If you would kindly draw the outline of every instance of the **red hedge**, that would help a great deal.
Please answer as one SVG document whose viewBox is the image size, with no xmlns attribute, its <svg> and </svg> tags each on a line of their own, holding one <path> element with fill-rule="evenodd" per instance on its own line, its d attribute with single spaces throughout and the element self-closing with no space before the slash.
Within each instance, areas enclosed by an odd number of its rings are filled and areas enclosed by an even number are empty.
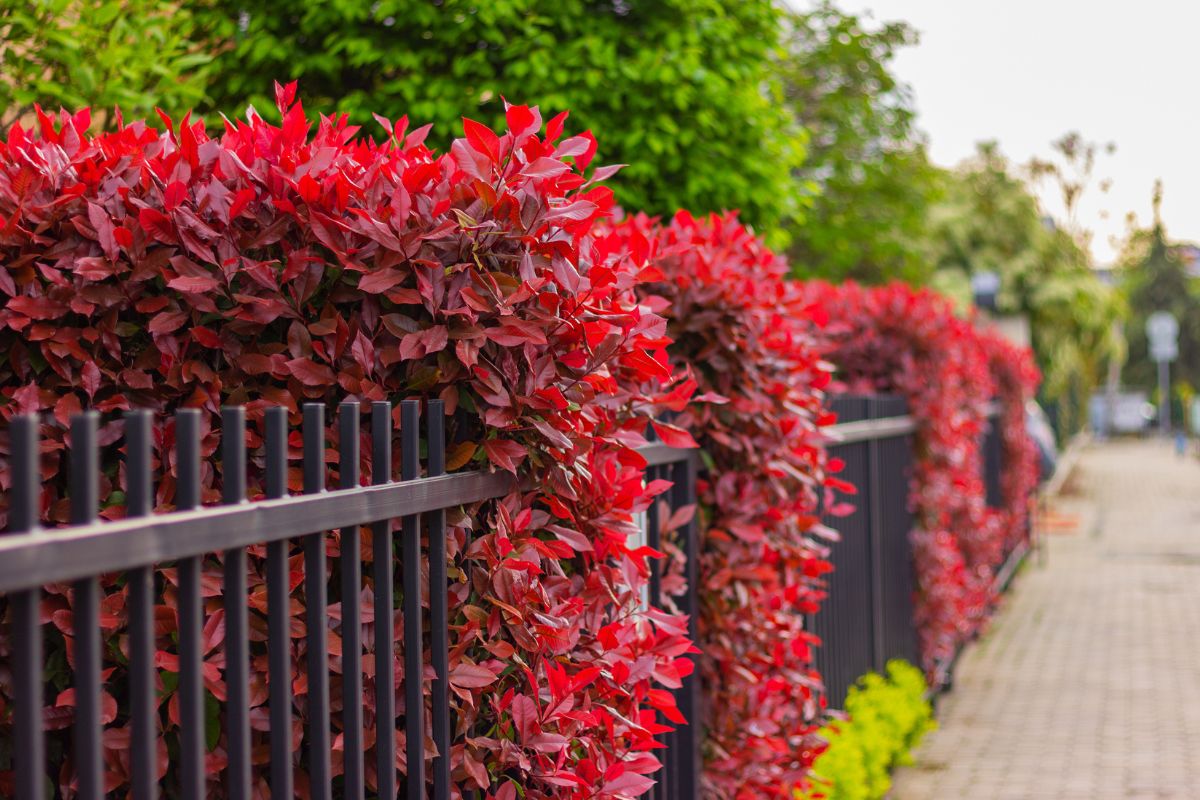
<svg viewBox="0 0 1200 800">
<path fill-rule="evenodd" d="M 106 135 L 89 137 L 87 113 L 40 117 L 36 132 L 14 126 L 0 148 L 0 353 L 0 414 L 53 411 L 46 429 L 44 518 L 61 523 L 64 424 L 73 410 L 196 407 L 206 412 L 206 454 L 213 456 L 217 437 L 207 429 L 222 403 L 244 403 L 250 409 L 252 461 L 261 468 L 260 420 L 267 405 L 360 398 L 441 397 L 449 410 L 454 461 L 538 475 L 537 489 L 457 516 L 451 546 L 451 680 L 457 727 L 453 777 L 464 787 L 496 787 L 487 797 L 632 797 L 644 792 L 659 764 L 649 749 L 656 708 L 675 716 L 667 687 L 691 667 L 681 619 L 639 606 L 647 553 L 628 549 L 634 515 L 650 503 L 636 452 L 656 390 L 674 380 L 664 354 L 665 321 L 635 300 L 642 268 L 592 231 L 612 205 L 610 190 L 594 184 L 612 169 L 583 176 L 597 145 L 589 134 L 560 140 L 565 113 L 543 127 L 537 108 L 510 106 L 505 134 L 465 120 L 465 136 L 439 157 L 422 145 L 426 130 L 381 120 L 388 133 L 382 144 L 359 136 L 343 117 L 322 118 L 314 131 L 289 86 L 277 92 L 283 124 L 274 126 L 253 115 L 210 139 L 199 122 L 163 120 L 165 131 L 134 122 Z M 65 688 L 69 669 L 60 654 L 70 636 L 70 594 L 50 586 L 43 607 L 51 627 L 51 688 Z M 127 708 L 109 705 L 106 758 L 111 790 L 125 786 Z M 105 580 L 107 666 L 122 670 L 115 653 L 125 645 L 124 587 Z M 171 669 L 176 606 L 172 570 L 162 570 L 167 587 L 159 612 L 162 675 Z M 210 693 L 223 696 L 216 590 L 208 596 Z M 173 502 L 172 425 L 159 431 L 160 506 Z M 340 701 L 337 606 L 329 613 L 335 713 Z M 122 476 L 108 472 L 101 488 L 107 516 L 118 516 Z M 54 729 L 70 724 L 71 704 L 51 690 L 45 698 Z M 255 640 L 253 702 L 265 703 L 265 649 Z M 177 735 L 176 699 L 165 684 L 160 712 L 167 739 Z M 222 740 L 209 754 L 210 774 L 225 762 Z M 116 419 L 103 424 L 102 442 L 118 440 Z M 262 587 L 261 559 L 254 557 L 251 591 Z M 208 470 L 205 500 L 216 500 L 218 486 Z M 265 743 L 265 720 L 255 718 L 255 744 Z M 262 605 L 255 602 L 251 628 L 265 625 Z M 70 764 L 63 763 L 60 784 L 69 795 Z M 295 639 L 293 655 L 300 670 L 304 639 Z M 303 717 L 306 696 L 299 684 L 296 713 Z M 219 559 L 210 557 L 205 572 L 219 576 Z M 11 683 L 3 681 L 0 700 L 11 700 Z"/>
<path fill-rule="evenodd" d="M 825 532 L 814 513 L 826 478 L 825 452 L 818 426 L 833 421 L 822 409 L 823 388 L 831 378 L 810 332 L 814 314 L 787 278 L 787 266 L 732 215 L 696 219 L 682 211 L 666 225 L 638 216 L 617 227 L 612 237 L 623 241 L 635 260 L 650 262 L 660 275 L 641 289 L 645 304 L 667 317 L 672 359 L 696 383 L 700 402 L 680 407 L 679 425 L 695 433 L 706 459 L 700 482 L 703 541 L 700 568 L 700 650 L 705 690 L 706 782 L 716 797 L 758 798 L 788 795 L 804 778 L 822 743 L 815 735 L 814 721 L 824 706 L 811 649 L 817 639 L 804 628 L 804 614 L 816 612 L 830 566 L 815 539 Z"/>
<path fill-rule="evenodd" d="M 1001 342 L 995 334 L 981 333 L 973 322 L 956 314 L 949 301 L 933 293 L 898 283 L 875 288 L 814 282 L 806 286 L 805 296 L 830 314 L 824 337 L 827 357 L 837 365 L 837 378 L 851 391 L 895 392 L 905 397 L 917 422 L 916 457 L 911 493 L 917 524 L 912 536 L 918 586 L 916 620 L 926 669 L 949 656 L 984 624 L 994 602 L 994 575 L 1025 522 L 1024 510 L 1031 487 L 1027 470 L 1032 447 L 1024 428 L 1024 401 L 1030 397 L 1038 379 L 1029 352 Z M 1005 511 L 987 509 L 981 450 L 988 404 L 999 392 L 1003 410 Z"/>
</svg>

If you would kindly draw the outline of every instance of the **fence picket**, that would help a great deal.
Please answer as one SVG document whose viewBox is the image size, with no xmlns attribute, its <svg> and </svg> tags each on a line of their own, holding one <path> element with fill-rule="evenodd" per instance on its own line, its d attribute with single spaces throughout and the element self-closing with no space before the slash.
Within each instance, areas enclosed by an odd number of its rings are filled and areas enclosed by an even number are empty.
<svg viewBox="0 0 1200 800">
<path fill-rule="evenodd" d="M 423 669 L 423 656 L 420 569 L 421 552 L 419 515 L 412 514 L 402 517 L 402 567 L 405 709 L 406 755 L 407 760 L 406 795 L 409 800 L 423 800 L 425 792 Z M 405 399 L 401 405 L 401 478 L 406 482 L 419 478 L 419 402 Z"/>
<path fill-rule="evenodd" d="M 290 539 L 281 539 L 268 543 L 266 574 L 268 597 L 268 671 L 271 765 L 270 786 L 273 797 L 290 798 L 294 796 L 292 729 L 292 682 L 290 584 L 288 557 Z M 287 443 L 288 429 L 286 408 L 270 408 L 265 413 L 265 495 L 269 499 L 287 496 Z"/>
<path fill-rule="evenodd" d="M 307 739 L 310 788 L 314 800 L 331 800 L 330 733 L 330 719 L 328 667 L 326 555 L 326 538 L 324 532 L 315 532 L 303 538 L 305 574 L 306 634 L 307 654 L 306 669 L 309 715 Z M 325 491 L 325 439 L 324 406 L 316 403 L 306 403 L 303 408 L 303 457 L 304 491 L 307 495 Z"/>
</svg>

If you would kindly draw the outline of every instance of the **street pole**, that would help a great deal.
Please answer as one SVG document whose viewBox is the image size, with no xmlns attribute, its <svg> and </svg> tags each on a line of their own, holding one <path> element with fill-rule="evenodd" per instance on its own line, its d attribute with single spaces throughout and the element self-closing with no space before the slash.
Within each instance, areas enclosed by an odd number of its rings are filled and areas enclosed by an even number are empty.
<svg viewBox="0 0 1200 800">
<path fill-rule="evenodd" d="M 1166 359 L 1158 361 L 1159 400 L 1159 415 L 1160 431 L 1163 436 L 1170 435 L 1171 422 L 1169 370 L 1169 363 Z"/>
</svg>

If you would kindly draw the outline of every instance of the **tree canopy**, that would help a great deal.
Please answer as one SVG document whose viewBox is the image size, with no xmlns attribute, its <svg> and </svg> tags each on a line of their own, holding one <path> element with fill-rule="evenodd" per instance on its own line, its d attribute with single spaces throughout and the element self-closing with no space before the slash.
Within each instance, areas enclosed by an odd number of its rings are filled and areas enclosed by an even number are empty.
<svg viewBox="0 0 1200 800">
<path fill-rule="evenodd" d="M 970 298 L 970 276 L 989 271 L 1000 278 L 998 313 L 1028 315 L 1035 354 L 1045 377 L 1043 391 L 1048 397 L 1077 404 L 1102 382 L 1109 358 L 1122 356 L 1122 341 L 1113 324 L 1122 314 L 1121 297 L 1094 274 L 1082 242 L 1042 213 L 1035 198 L 994 143 L 981 143 L 975 156 L 945 175 L 945 196 L 932 210 L 930 220 L 929 259 L 936 271 L 933 282 L 938 288 L 967 302 Z M 1069 408 L 1069 425 L 1077 424 L 1080 408 Z"/>
<path fill-rule="evenodd" d="M 298 78 L 301 95 L 313 109 L 346 111 L 354 122 L 373 126 L 372 114 L 434 121 L 430 141 L 443 147 L 461 131 L 462 116 L 498 126 L 503 120 L 503 96 L 515 103 L 538 104 L 546 116 L 569 108 L 573 128 L 592 130 L 603 146 L 598 162 L 628 164 L 613 185 L 623 206 L 667 215 L 682 207 L 697 211 L 739 208 L 744 220 L 769 232 L 798 216 L 803 193 L 791 174 L 804 157 L 803 135 L 781 104 L 781 84 L 771 68 L 781 37 L 783 12 L 772 0 L 488 0 L 335 0 L 318 4 L 301 0 L 210 0 L 201 16 L 209 40 L 224 44 L 208 87 L 213 109 L 234 113 L 248 102 L 266 111 L 273 79 Z"/>
<path fill-rule="evenodd" d="M 923 136 L 917 131 L 910 91 L 893 75 L 891 63 L 897 51 L 918 41 L 915 31 L 903 22 L 889 22 L 873 27 L 861 16 L 843 12 L 828 1 L 790 17 L 781 72 L 787 105 L 810 136 L 808 157 L 795 174 L 813 196 L 803 224 L 792 231 L 790 254 L 799 275 L 817 275 L 831 279 L 852 278 L 870 283 L 896 279 L 925 282 L 931 271 L 922 251 L 929 208 L 938 195 L 938 170 L 928 162 Z"/>
</svg>

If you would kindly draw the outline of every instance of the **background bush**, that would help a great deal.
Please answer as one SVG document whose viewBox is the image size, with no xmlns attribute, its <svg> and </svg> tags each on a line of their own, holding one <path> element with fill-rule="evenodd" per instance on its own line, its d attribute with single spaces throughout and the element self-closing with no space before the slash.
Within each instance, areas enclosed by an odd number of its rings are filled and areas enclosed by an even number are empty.
<svg viewBox="0 0 1200 800">
<path fill-rule="evenodd" d="M 114 108 L 118 107 L 129 120 L 152 115 L 154 108 L 187 109 L 199 106 L 204 98 L 209 65 L 215 52 L 196 29 L 192 4 L 159 0 L 35 0 L 0 3 L 0 126 L 7 128 L 13 121 L 31 116 L 36 103 L 52 111 L 60 107 L 79 109 L 90 106 L 96 109 L 96 123 L 111 129 L 115 124 Z M 261 88 L 270 91 L 270 81 Z"/>
<path fill-rule="evenodd" d="M 373 112 L 395 119 L 403 114 L 434 123 L 430 141 L 443 147 L 456 133 L 463 115 L 494 125 L 504 117 L 503 96 L 541 106 L 548 113 L 570 108 L 577 129 L 591 129 L 603 144 L 601 156 L 608 163 L 627 163 L 617 194 L 626 208 L 670 215 L 681 207 L 701 211 L 739 208 L 747 221 L 772 231 L 797 214 L 802 190 L 790 172 L 803 156 L 803 138 L 780 103 L 780 84 L 771 67 L 781 35 L 782 11 L 773 0 L 448 0 L 339 0 L 322 4 L 291 0 L 212 0 L 197 14 L 213 52 L 219 53 L 208 88 L 213 110 L 238 111 L 248 102 L 266 108 L 272 79 L 296 78 L 311 101 L 349 113 L 353 123 L 369 123 Z"/>
</svg>

